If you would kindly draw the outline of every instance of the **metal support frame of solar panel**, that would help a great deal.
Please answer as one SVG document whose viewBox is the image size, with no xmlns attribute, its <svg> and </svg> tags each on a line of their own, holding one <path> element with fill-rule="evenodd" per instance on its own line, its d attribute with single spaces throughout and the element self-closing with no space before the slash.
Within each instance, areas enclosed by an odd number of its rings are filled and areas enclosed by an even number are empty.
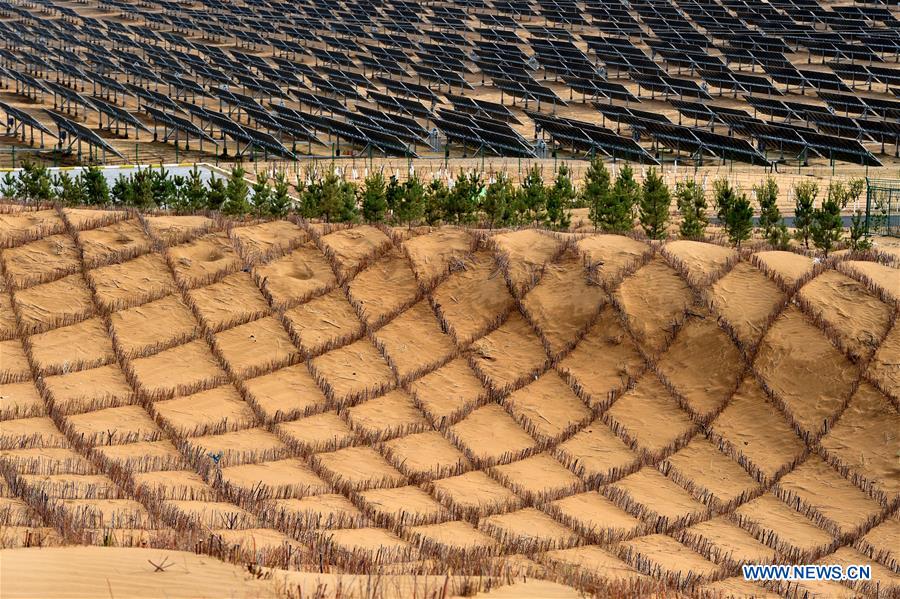
<svg viewBox="0 0 900 599">
<path fill-rule="evenodd" d="M 754 108 L 754 111 L 758 111 L 771 117 L 776 117 L 788 120 L 793 118 L 797 118 L 796 112 L 781 100 L 757 97 L 753 97 L 745 95 L 743 98 L 748 104 Z"/>
<path fill-rule="evenodd" d="M 832 114 L 826 111 L 817 109 L 808 109 L 803 111 L 802 118 L 813 125 L 818 130 L 829 135 L 862 141 L 866 138 L 875 142 L 879 142 L 884 146 L 887 142 L 896 143 L 900 140 L 900 121 L 875 121 Z"/>
<path fill-rule="evenodd" d="M 721 90 L 730 90 L 737 97 L 738 93 L 743 92 L 749 95 L 758 94 L 769 96 L 783 96 L 782 92 L 771 83 L 766 77 L 731 71 L 708 71 L 704 70 L 699 72 L 700 77 L 710 86 L 719 88 L 719 96 L 723 95 Z"/>
<path fill-rule="evenodd" d="M 97 109 L 89 100 L 77 92 L 69 88 L 51 81 L 44 81 L 45 85 L 53 96 L 54 102 L 54 109 L 65 109 L 68 114 L 70 109 L 74 104 L 75 112 L 75 116 L 78 116 L 78 106 L 82 106 L 85 114 L 89 110 L 93 111 Z"/>
<path fill-rule="evenodd" d="M 202 107 L 185 103 L 184 107 L 194 116 L 209 123 L 208 127 L 212 130 L 217 127 L 222 137 L 227 135 L 240 144 L 245 144 L 241 149 L 239 145 L 238 155 L 242 155 L 249 149 L 256 147 L 268 153 L 296 160 L 294 153 L 286 147 L 278 140 L 269 134 L 252 128 L 243 126 L 235 122 L 224 114 Z"/>
<path fill-rule="evenodd" d="M 23 95 L 27 97 L 37 99 L 39 93 L 53 94 L 52 90 L 42 81 L 35 78 L 28 74 L 0 67 L 0 73 L 4 78 L 16 81 L 15 89 L 15 93 L 19 95 Z M 20 90 L 20 83 L 24 89 Z M 29 89 L 34 91 L 29 93 Z"/>
<path fill-rule="evenodd" d="M 178 75 L 163 71 L 159 74 L 166 84 L 176 91 L 173 95 L 176 99 L 201 96 L 202 97 L 208 97 L 208 91 L 191 79 L 187 79 Z"/>
<path fill-rule="evenodd" d="M 305 141 L 311 144 L 314 143 L 325 146 L 316 134 L 313 128 L 309 127 L 301 112 L 296 110 L 272 103 L 269 104 L 272 111 L 269 116 L 278 123 L 280 130 L 288 137 L 294 140 L 294 148 L 296 148 L 296 141 Z M 296 153 L 296 149 L 291 150 Z"/>
<path fill-rule="evenodd" d="M 634 129 L 649 136 L 666 147 L 678 151 L 686 150 L 695 155 L 705 152 L 726 160 L 738 161 L 756 165 L 770 166 L 771 162 L 761 153 L 745 140 L 711 132 L 703 129 L 693 128 L 647 119 L 640 119 L 629 124 Z"/>
<path fill-rule="evenodd" d="M 373 102 L 387 110 L 395 112 L 407 114 L 414 117 L 429 119 L 433 117 L 432 111 L 417 100 L 394 96 L 373 91 L 369 91 L 367 95 Z"/>
<path fill-rule="evenodd" d="M 398 76 L 405 77 L 409 76 L 407 70 L 398 63 L 387 61 L 381 58 L 359 53 L 356 58 L 362 65 L 364 74 L 367 69 L 371 71 L 373 76 L 380 73 L 390 73 Z"/>
<path fill-rule="evenodd" d="M 413 145 L 413 151 L 415 151 L 415 146 L 426 143 L 427 133 L 423 136 L 418 130 L 414 131 L 404 125 L 392 121 L 381 114 L 380 118 L 362 111 L 354 113 L 351 112 L 345 115 L 346 122 L 357 126 L 366 131 L 377 131 L 383 134 L 391 136 L 403 142 Z"/>
<path fill-rule="evenodd" d="M 307 74 L 305 77 L 310 85 L 316 90 L 323 93 L 342 98 L 358 99 L 362 97 L 356 87 L 345 83 L 341 81 L 334 81 L 325 78 L 319 75 L 311 75 Z"/>
<path fill-rule="evenodd" d="M 6 135 L 17 135 L 18 130 L 21 129 L 21 138 L 22 142 L 26 142 L 26 127 L 31 128 L 30 139 L 30 143 L 34 144 L 34 131 L 37 130 L 41 133 L 40 138 L 41 147 L 44 147 L 43 134 L 47 134 L 53 137 L 57 137 L 54 133 L 31 115 L 24 111 L 0 101 L 0 109 L 6 113 L 7 117 L 6 124 Z M 10 126 L 10 118 L 14 124 L 18 121 L 19 125 Z"/>
<path fill-rule="evenodd" d="M 637 143 L 630 139 L 618 135 L 606 128 L 590 123 L 559 117 L 549 116 L 529 111 L 525 113 L 545 132 L 549 134 L 553 140 L 563 146 L 569 146 L 586 153 L 598 150 L 607 156 L 629 160 L 646 164 L 656 165 L 660 163 Z"/>
<path fill-rule="evenodd" d="M 317 70 L 321 73 L 325 75 L 332 81 L 338 80 L 349 85 L 355 85 L 366 90 L 371 89 L 376 89 L 375 85 L 366 77 L 358 73 L 344 69 L 336 69 L 332 67 L 322 66 Z"/>
<path fill-rule="evenodd" d="M 287 94 L 277 85 L 265 79 L 239 73 L 234 73 L 233 76 L 244 88 L 259 94 L 260 97 L 268 99 L 275 97 L 287 99 Z"/>
<path fill-rule="evenodd" d="M 470 74 L 475 72 L 465 63 L 470 60 L 467 55 L 463 59 L 459 59 L 453 56 L 421 51 L 417 51 L 413 54 L 418 60 L 418 64 L 424 67 L 433 68 L 438 71 L 448 71 L 454 74 L 454 76 L 464 79 L 466 74 Z"/>
<path fill-rule="evenodd" d="M 125 129 L 125 137 L 128 138 L 128 126 L 135 128 L 135 136 L 137 140 L 139 129 L 149 133 L 149 129 L 144 124 L 128 111 L 121 107 L 96 97 L 91 97 L 90 101 L 100 114 L 107 116 L 107 124 L 104 128 L 102 116 L 100 119 L 100 128 L 112 131 L 112 125 L 115 124 L 117 135 L 119 131 L 119 124 L 124 125 Z"/>
<path fill-rule="evenodd" d="M 140 111 L 142 101 L 146 104 L 155 105 L 173 111 L 182 111 L 179 105 L 166 95 L 134 84 L 129 84 L 125 84 L 130 94 L 137 98 L 138 108 Z"/>
<path fill-rule="evenodd" d="M 698 52 L 687 51 L 683 48 L 671 48 L 668 44 L 650 45 L 658 54 L 662 56 L 667 64 L 675 65 L 679 69 L 686 68 L 693 72 L 700 69 L 709 70 L 722 70 L 727 68 L 724 62 L 718 57 Z"/>
<path fill-rule="evenodd" d="M 681 117 L 684 116 L 695 121 L 695 126 L 699 126 L 700 122 L 709 124 L 716 120 L 716 113 L 704 104 L 696 102 L 691 102 L 672 99 L 667 102 L 674 107 L 679 112 L 679 125 L 681 125 Z"/>
<path fill-rule="evenodd" d="M 401 94 L 406 97 L 411 97 L 428 101 L 434 104 L 439 101 L 438 96 L 426 86 L 380 75 L 376 79 L 389 90 L 395 93 Z"/>
<path fill-rule="evenodd" d="M 449 90 L 455 87 L 462 89 L 475 89 L 465 79 L 463 76 L 458 73 L 448 69 L 424 65 L 419 63 L 412 63 L 411 68 L 419 78 L 441 85 L 447 85 Z"/>
<path fill-rule="evenodd" d="M 357 53 L 357 56 L 366 53 L 382 62 L 406 64 L 412 61 L 406 51 L 397 46 L 391 46 L 387 47 L 374 45 L 370 43 L 364 44 L 363 51 Z"/>
<path fill-rule="evenodd" d="M 887 143 L 894 143 L 895 147 L 894 152 L 895 157 L 900 157 L 900 121 L 892 120 L 880 120 L 860 119 L 853 119 L 859 127 L 872 139 L 881 143 L 881 154 L 886 152 L 885 147 Z"/>
<path fill-rule="evenodd" d="M 413 134 L 418 135 L 424 139 L 430 132 L 416 120 L 407 116 L 383 111 L 385 110 L 376 109 L 360 104 L 355 107 L 356 111 L 374 119 L 392 123 L 397 126 L 401 126 L 407 129 Z"/>
<path fill-rule="evenodd" d="M 477 43 L 475 50 L 476 54 L 485 60 L 500 59 L 505 62 L 523 64 L 527 63 L 529 58 L 527 54 L 521 50 L 518 45 L 514 44 L 485 41 L 481 41 Z"/>
<path fill-rule="evenodd" d="M 641 122 L 643 120 L 656 120 L 666 123 L 670 123 L 669 119 L 664 115 L 652 112 L 621 106 L 611 104 L 607 105 L 594 102 L 593 107 L 600 112 L 604 120 L 609 119 L 617 123 L 624 123 L 630 125 Z"/>
<path fill-rule="evenodd" d="M 492 41 L 510 43 L 518 43 L 520 40 L 519 35 L 514 31 L 496 28 L 481 27 L 476 29 L 476 31 L 479 35 L 479 41 Z"/>
<path fill-rule="evenodd" d="M 587 99 L 594 100 L 601 98 L 614 99 L 623 101 L 627 103 L 631 102 L 640 103 L 640 99 L 633 95 L 621 84 L 615 83 L 599 78 L 585 78 L 563 77 L 563 82 L 573 91 L 583 94 L 582 103 Z"/>
<path fill-rule="evenodd" d="M 900 84 L 900 70 L 890 69 L 882 67 L 876 67 L 872 65 L 864 65 L 853 63 L 828 62 L 827 65 L 831 70 L 844 80 L 851 81 L 855 88 L 855 84 L 861 82 L 868 85 L 868 89 L 871 91 L 873 82 L 881 83 L 887 86 L 892 85 Z"/>
<path fill-rule="evenodd" d="M 372 147 L 386 155 L 395 155 L 407 157 L 417 157 L 416 153 L 399 139 L 383 131 L 343 121 L 322 115 L 312 115 L 295 111 L 295 116 L 305 125 L 315 131 L 323 131 L 336 137 L 345 139 L 356 145 L 366 149 Z"/>
<path fill-rule="evenodd" d="M 847 93 L 852 93 L 849 87 L 847 87 L 839 77 L 833 73 L 814 71 L 807 69 L 797 69 L 808 83 L 811 88 L 818 90 L 824 90 L 837 91 Z"/>
<path fill-rule="evenodd" d="M 496 76 L 491 77 L 494 86 L 517 97 L 535 100 L 540 106 L 540 102 L 550 103 L 555 106 L 567 106 L 567 102 L 562 99 L 551 89 L 538 82 L 529 75 L 524 77 L 517 77 L 513 79 Z"/>
<path fill-rule="evenodd" d="M 630 78 L 642 88 L 650 90 L 652 95 L 659 92 L 665 96 L 685 97 L 697 97 L 707 99 L 711 99 L 710 94 L 698 86 L 694 81 L 670 77 L 642 75 L 632 72 Z"/>
<path fill-rule="evenodd" d="M 476 58 L 476 63 L 481 71 L 482 77 L 482 85 L 486 84 L 488 80 L 496 78 L 513 81 L 529 81 L 533 79 L 532 74 L 534 70 L 527 63 L 511 62 L 501 58 L 485 59 L 480 56 Z"/>
<path fill-rule="evenodd" d="M 835 94 L 824 92 L 819 92 L 818 96 L 838 112 L 862 114 L 866 113 L 870 108 L 867 102 L 858 96 L 854 95 Z"/>
<path fill-rule="evenodd" d="M 448 94 L 447 98 L 453 105 L 456 110 L 462 112 L 466 112 L 478 115 L 482 115 L 496 120 L 518 124 L 522 124 L 514 114 L 503 104 L 491 102 L 463 96 Z"/>
<path fill-rule="evenodd" d="M 96 148 L 102 151 L 105 158 L 105 153 L 108 152 L 120 158 L 125 158 L 124 156 L 90 129 L 81 124 L 66 118 L 44 108 L 44 111 L 55 123 L 60 133 L 55 136 L 59 139 L 59 147 L 62 148 L 65 141 L 62 137 L 61 132 L 65 131 L 69 138 L 69 143 L 65 150 L 71 150 L 72 146 L 77 142 L 79 143 L 79 160 L 81 156 L 80 151 L 80 142 L 84 142 L 92 148 Z"/>
<path fill-rule="evenodd" d="M 777 146 L 787 144 L 799 145 L 813 151 L 820 156 L 834 160 L 839 160 L 869 166 L 882 166 L 879 160 L 868 150 L 857 141 L 841 138 L 786 124 L 758 123 L 752 123 L 747 125 L 745 133 L 754 138 Z"/>
<path fill-rule="evenodd" d="M 107 93 L 103 94 L 104 99 L 108 98 L 108 91 L 112 89 L 114 101 L 120 93 L 124 96 L 128 94 L 128 89 L 121 83 L 105 75 L 89 70 L 84 70 L 84 74 L 92 85 L 92 95 L 97 98 L 98 94 L 98 85 L 102 93 L 105 87 Z"/>
<path fill-rule="evenodd" d="M 445 41 L 439 44 L 424 42 L 420 44 L 420 47 L 413 52 L 419 56 L 430 56 L 439 59 L 444 59 L 450 61 L 446 64 L 454 64 L 453 61 L 460 63 L 465 63 L 469 59 L 466 51 L 454 45 L 449 45 L 453 42 Z M 429 32 L 423 32 L 426 36 Z M 469 46 L 468 41 L 464 45 Z"/>
<path fill-rule="evenodd" d="M 259 69 L 260 77 L 272 83 L 280 89 L 282 86 L 287 87 L 302 85 L 302 83 L 296 74 L 284 70 L 279 68 L 267 67 Z M 203 77 L 207 75 L 208 69 L 204 69 L 202 72 L 198 72 L 198 76 Z M 219 82 L 218 78 L 220 74 L 216 74 L 213 81 Z"/>
<path fill-rule="evenodd" d="M 819 97 L 838 112 L 875 115 L 884 119 L 900 120 L 900 101 L 876 98 L 819 92 Z"/>
<path fill-rule="evenodd" d="M 478 149 L 485 149 L 500 156 L 506 155 L 521 156 L 534 156 L 533 151 L 525 139 L 505 122 L 484 117 L 447 109 L 440 109 L 438 115 L 432 122 L 450 138 L 456 138 L 464 143 L 469 142 Z"/>
<path fill-rule="evenodd" d="M 341 66 L 353 67 L 355 66 L 351 58 L 345 54 L 338 52 L 333 52 L 318 48 L 312 47 L 309 50 L 317 62 L 321 62 L 325 64 L 335 64 Z"/>
<path fill-rule="evenodd" d="M 321 96 L 302 90 L 291 90 L 291 92 L 296 99 L 303 104 L 317 109 L 323 112 L 328 112 L 341 111 L 345 108 L 340 102 L 332 98 L 325 96 Z"/>
<path fill-rule="evenodd" d="M 176 142 L 178 141 L 177 131 L 184 133 L 185 137 L 186 147 L 189 142 L 190 137 L 195 137 L 199 140 L 201 152 L 204 140 L 217 146 L 219 142 L 189 120 L 174 114 L 167 113 L 162 110 L 149 105 L 145 105 L 142 110 L 154 121 L 154 127 L 158 123 L 162 123 L 166 129 L 164 128 L 162 142 L 168 141 L 174 133 Z M 154 131 L 154 141 L 159 141 L 158 134 Z"/>
</svg>

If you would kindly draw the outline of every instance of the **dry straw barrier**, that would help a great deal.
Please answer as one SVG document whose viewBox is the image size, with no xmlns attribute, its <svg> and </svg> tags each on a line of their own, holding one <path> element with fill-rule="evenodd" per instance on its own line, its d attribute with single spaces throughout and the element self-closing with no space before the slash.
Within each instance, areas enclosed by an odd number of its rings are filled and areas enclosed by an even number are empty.
<svg viewBox="0 0 900 599">
<path fill-rule="evenodd" d="M 773 251 L 756 241 L 738 251 L 718 243 L 532 229 L 502 230 L 327 224 L 300 219 L 258 220 L 3 204 L 3 263 L 0 468 L 5 545 L 97 545 L 186 550 L 257 568 L 369 575 L 374 585 L 363 596 L 392 596 L 395 577 L 435 575 L 441 581 L 425 595 L 449 598 L 537 576 L 610 597 L 674 593 L 703 597 L 735 592 L 796 594 L 843 592 L 888 597 L 896 588 L 897 561 L 891 545 L 899 502 L 893 468 L 898 401 L 895 363 L 898 329 L 897 258 L 887 250 L 833 253 L 825 260 L 806 250 Z M 759 561 L 873 563 L 873 581 L 828 585 L 749 584 L 740 580 L 740 565 Z"/>
</svg>

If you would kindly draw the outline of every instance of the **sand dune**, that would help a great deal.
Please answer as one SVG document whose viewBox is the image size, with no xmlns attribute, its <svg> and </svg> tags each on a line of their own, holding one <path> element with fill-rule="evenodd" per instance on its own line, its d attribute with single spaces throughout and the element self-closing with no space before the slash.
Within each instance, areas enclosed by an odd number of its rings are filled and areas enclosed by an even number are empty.
<svg viewBox="0 0 900 599">
<path fill-rule="evenodd" d="M 740 580 L 740 563 L 871 563 L 872 582 L 803 585 L 796 590 L 825 596 L 891 594 L 900 590 L 896 546 L 900 500 L 898 266 L 887 254 L 839 255 L 823 262 L 799 253 L 744 250 L 688 241 L 661 243 L 590 233 L 328 226 L 289 221 L 238 223 L 213 219 L 96 211 L 30 210 L 4 204 L 0 228 L 4 288 L 0 302 L 0 561 L 3 597 L 263 597 L 390 596 L 576 597 L 581 592 L 644 597 L 666 589 L 689 596 L 757 596 L 793 592 L 793 587 L 759 586 Z M 147 561 L 173 563 L 160 573 Z"/>
</svg>

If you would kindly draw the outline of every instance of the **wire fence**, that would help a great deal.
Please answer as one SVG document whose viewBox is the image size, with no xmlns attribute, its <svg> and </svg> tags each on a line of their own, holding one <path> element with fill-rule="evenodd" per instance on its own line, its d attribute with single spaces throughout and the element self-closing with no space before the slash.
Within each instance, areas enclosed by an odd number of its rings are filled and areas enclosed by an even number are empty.
<svg viewBox="0 0 900 599">
<path fill-rule="evenodd" d="M 867 178 L 866 211 L 866 228 L 870 235 L 882 235 L 896 237 L 900 237 L 900 179 L 877 179 Z"/>
<path fill-rule="evenodd" d="M 478 171 L 487 181 L 503 171 L 515 184 L 521 184 L 531 168 L 538 165 L 545 180 L 554 178 L 560 167 L 565 164 L 574 185 L 580 186 L 589 167 L 589 157 L 567 155 L 544 159 L 501 157 L 480 155 L 464 157 L 428 156 L 412 158 L 347 155 L 301 155 L 297 161 L 280 159 L 258 152 L 243 157 L 241 163 L 250 178 L 262 173 L 286 172 L 292 184 L 311 171 L 321 173 L 334 167 L 346 180 L 361 183 L 374 169 L 403 181 L 413 173 L 425 180 L 440 178 L 448 181 L 460 171 Z M 784 215 L 792 214 L 794 206 L 792 188 L 801 181 L 815 181 L 823 192 L 834 179 L 844 181 L 854 178 L 868 178 L 870 169 L 854 165 L 843 165 L 836 170 L 830 165 L 812 165 L 794 170 L 773 172 L 757 166 L 718 161 L 700 166 L 687 162 L 671 161 L 656 168 L 671 189 L 677 182 L 693 179 L 698 181 L 710 192 L 714 181 L 724 179 L 749 193 L 752 186 L 772 175 L 779 185 L 778 204 Z M 132 152 L 121 148 L 126 158 L 110 157 L 103 165 L 125 167 L 205 164 L 228 170 L 235 164 L 234 157 L 225 158 L 196 151 L 177 150 L 172 147 L 136 142 Z M 49 167 L 73 166 L 71 157 L 54 153 L 46 149 L 0 146 L 0 172 L 21 166 L 23 160 L 32 160 Z M 885 167 L 874 171 L 882 178 L 900 178 L 900 167 Z M 650 167 L 632 163 L 637 181 L 642 181 Z M 613 176 L 625 161 L 608 160 L 608 166 Z M 847 206 L 848 213 L 862 206 Z"/>
</svg>

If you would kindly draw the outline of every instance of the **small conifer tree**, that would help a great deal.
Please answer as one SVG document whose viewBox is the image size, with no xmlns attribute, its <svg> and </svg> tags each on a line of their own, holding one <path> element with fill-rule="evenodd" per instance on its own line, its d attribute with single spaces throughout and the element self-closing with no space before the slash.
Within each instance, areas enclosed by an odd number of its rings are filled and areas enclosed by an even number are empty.
<svg viewBox="0 0 900 599">
<path fill-rule="evenodd" d="M 82 205 L 87 203 L 87 196 L 83 184 L 83 179 L 77 176 L 73 178 L 68 172 L 60 172 L 52 178 L 53 192 L 57 199 L 66 206 L 75 206 Z"/>
<path fill-rule="evenodd" d="M 547 192 L 539 165 L 534 165 L 528 171 L 521 185 L 521 199 L 527 221 L 533 223 L 543 222 L 546 216 Z"/>
<path fill-rule="evenodd" d="M 85 197 L 85 203 L 92 205 L 107 205 L 110 201 L 110 192 L 108 183 L 102 169 L 94 165 L 92 165 L 81 171 L 77 177 L 77 185 L 83 189 Z"/>
<path fill-rule="evenodd" d="M 222 178 L 216 177 L 215 173 L 212 173 L 210 179 L 207 184 L 208 188 L 206 197 L 207 207 L 211 210 L 221 210 L 223 204 L 226 198 L 226 186 L 225 182 Z"/>
<path fill-rule="evenodd" d="M 496 226 L 505 226 L 511 217 L 511 210 L 515 193 L 514 185 L 506 173 L 501 171 L 487 187 L 480 203 L 480 209 L 487 221 L 488 226 L 492 229 Z"/>
<path fill-rule="evenodd" d="M 717 214 L 719 220 L 732 244 L 739 248 L 742 242 L 750 238 L 753 226 L 752 220 L 753 216 L 753 210 L 750 201 L 745 194 L 737 192 L 725 179 L 714 182 L 714 186 Z"/>
<path fill-rule="evenodd" d="M 771 239 L 775 236 L 776 230 L 782 219 L 777 203 L 778 191 L 778 185 L 773 177 L 768 177 L 765 181 L 754 185 L 753 188 L 760 211 L 758 226 L 763 236 L 767 239 Z"/>
<path fill-rule="evenodd" d="M 676 183 L 675 193 L 677 205 L 682 218 L 679 228 L 680 236 L 687 239 L 698 240 L 703 238 L 708 224 L 707 203 L 704 190 L 700 184 L 694 180 Z"/>
<path fill-rule="evenodd" d="M 671 198 L 669 190 L 662 178 L 654 168 L 650 168 L 644 180 L 639 202 L 639 219 L 642 227 L 650 239 L 665 239 L 667 235 Z"/>
<path fill-rule="evenodd" d="M 818 186 L 815 182 L 807 181 L 803 181 L 794 186 L 795 211 L 794 220 L 795 235 L 797 239 L 803 241 L 804 247 L 809 248 L 809 244 L 815 201 L 818 194 Z"/>
<path fill-rule="evenodd" d="M 187 210 L 194 212 L 203 209 L 207 207 L 208 197 L 207 190 L 202 179 L 201 171 L 195 165 L 189 172 L 183 188 L 183 195 Z"/>
<path fill-rule="evenodd" d="M 17 177 L 10 171 L 7 171 L 0 181 L 0 197 L 5 198 L 13 198 L 17 196 L 18 181 Z"/>
<path fill-rule="evenodd" d="M 843 225 L 840 212 L 840 198 L 839 193 L 829 197 L 823 201 L 821 207 L 814 210 L 810 226 L 810 236 L 818 249 L 822 250 L 826 258 L 837 242 L 841 239 L 843 232 Z"/>
<path fill-rule="evenodd" d="M 166 209 L 172 206 L 175 200 L 176 192 L 176 186 L 168 170 L 161 166 L 158 170 L 148 170 L 147 172 L 150 179 L 154 203 L 157 207 Z"/>
<path fill-rule="evenodd" d="M 290 210 L 292 201 L 289 194 L 289 185 L 287 181 L 287 175 L 283 170 L 279 170 L 275 175 L 274 180 L 274 186 L 269 203 L 269 215 L 274 217 L 281 218 L 285 217 Z"/>
<path fill-rule="evenodd" d="M 421 219 L 425 208 L 425 198 L 426 190 L 418 176 L 414 172 L 407 179 L 403 186 L 403 191 L 399 198 L 399 202 L 394 212 L 394 217 L 400 224 L 405 223 L 411 228 L 412 223 Z"/>
<path fill-rule="evenodd" d="M 570 209 L 575 202 L 577 194 L 571 178 L 571 173 L 567 165 L 563 164 L 559 168 L 553 186 L 547 190 L 546 199 L 546 223 L 548 227 L 564 230 L 569 228 L 571 221 Z"/>
<path fill-rule="evenodd" d="M 236 216 L 248 214 L 251 210 L 251 206 L 249 202 L 249 197 L 250 189 L 248 183 L 244 180 L 245 171 L 240 165 L 236 165 L 232 170 L 225 189 L 225 200 L 221 208 L 223 213 L 227 215 Z"/>
<path fill-rule="evenodd" d="M 449 192 L 446 200 L 444 220 L 461 224 L 469 222 L 473 219 L 481 194 L 485 188 L 478 173 L 473 171 L 466 175 L 461 168 L 454 182 L 454 186 Z"/>
<path fill-rule="evenodd" d="M 581 193 L 582 201 L 589 209 L 589 218 L 595 227 L 604 230 L 609 230 L 612 221 L 609 201 L 610 185 L 611 180 L 610 174 L 602 160 L 598 157 L 593 157 L 589 167 L 585 174 L 584 184 Z"/>
<path fill-rule="evenodd" d="M 270 210 L 271 192 L 271 188 L 268 183 L 268 177 L 266 173 L 257 173 L 255 182 L 252 186 L 252 196 L 250 201 L 254 214 L 258 217 L 268 214 Z"/>
<path fill-rule="evenodd" d="M 425 222 L 430 226 L 434 226 L 440 223 L 447 212 L 447 206 L 449 199 L 449 190 L 446 184 L 440 179 L 434 179 L 427 188 L 425 197 L 424 218 Z"/>
<path fill-rule="evenodd" d="M 385 214 L 388 208 L 386 193 L 386 182 L 383 174 L 379 169 L 369 174 L 364 181 L 364 187 L 362 197 L 362 215 L 364 220 L 370 223 L 383 222 L 385 218 Z M 396 184 L 396 180 L 391 181 Z"/>
<path fill-rule="evenodd" d="M 641 191 L 640 187 L 634 178 L 633 168 L 626 163 L 619 171 L 609 194 L 609 199 L 611 206 L 611 231 L 621 233 L 631 232 L 634 227 L 634 217 L 635 209 L 639 202 Z"/>
<path fill-rule="evenodd" d="M 857 209 L 851 217 L 850 236 L 849 240 L 850 246 L 853 251 L 864 251 L 872 248 L 872 241 L 868 239 L 865 224 L 865 215 L 862 211 Z"/>
<path fill-rule="evenodd" d="M 395 175 L 391 175 L 387 183 L 385 193 L 385 197 L 387 209 L 392 214 L 401 200 L 401 196 L 403 193 L 403 186 Z"/>
</svg>

